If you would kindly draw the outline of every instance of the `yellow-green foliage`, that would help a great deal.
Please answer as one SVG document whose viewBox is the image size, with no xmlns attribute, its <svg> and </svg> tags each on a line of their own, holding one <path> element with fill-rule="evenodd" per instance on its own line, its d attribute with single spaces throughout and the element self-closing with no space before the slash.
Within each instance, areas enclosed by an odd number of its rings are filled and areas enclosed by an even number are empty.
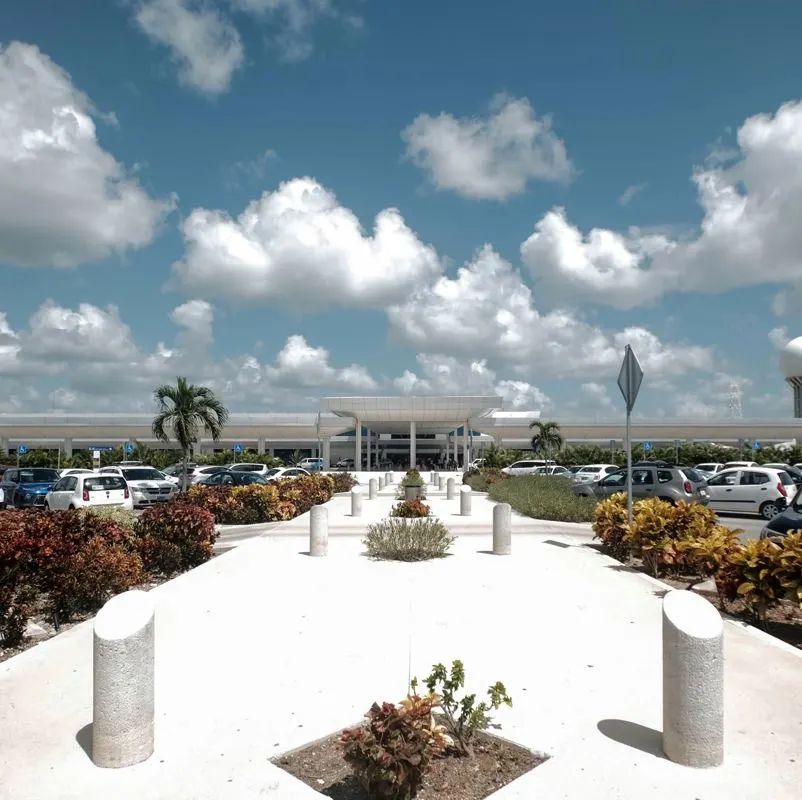
<svg viewBox="0 0 802 800">
<path fill-rule="evenodd" d="M 630 545 L 626 539 L 627 529 L 627 496 L 623 493 L 617 493 L 599 502 L 595 509 L 593 525 L 594 537 L 600 539 L 606 552 L 613 557 L 622 560 L 630 555 Z"/>
</svg>

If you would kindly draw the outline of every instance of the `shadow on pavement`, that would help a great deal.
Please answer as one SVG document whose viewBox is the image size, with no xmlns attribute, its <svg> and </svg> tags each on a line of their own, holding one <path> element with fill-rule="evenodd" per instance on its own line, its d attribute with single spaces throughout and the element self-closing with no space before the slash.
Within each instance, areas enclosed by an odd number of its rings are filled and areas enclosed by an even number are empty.
<svg viewBox="0 0 802 800">
<path fill-rule="evenodd" d="M 80 729 L 75 736 L 76 741 L 91 760 L 92 756 L 92 723 L 89 723 Z"/>
<path fill-rule="evenodd" d="M 656 730 L 630 721 L 618 719 L 604 719 L 597 724 L 597 728 L 603 735 L 612 740 L 656 757 L 665 759 L 662 746 L 662 733 Z"/>
</svg>

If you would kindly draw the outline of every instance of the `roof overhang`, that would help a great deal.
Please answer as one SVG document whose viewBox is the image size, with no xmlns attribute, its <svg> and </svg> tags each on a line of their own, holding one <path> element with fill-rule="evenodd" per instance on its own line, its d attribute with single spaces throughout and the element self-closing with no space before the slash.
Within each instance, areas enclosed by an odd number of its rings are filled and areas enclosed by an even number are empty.
<svg viewBox="0 0 802 800">
<path fill-rule="evenodd" d="M 469 420 L 474 424 L 502 407 L 502 398 L 495 396 L 408 396 L 370 397 L 324 397 L 320 403 L 320 411 L 359 420 L 366 427 L 381 433 L 408 433 L 410 423 L 415 421 L 417 433 L 445 433 L 453 430 Z"/>
</svg>

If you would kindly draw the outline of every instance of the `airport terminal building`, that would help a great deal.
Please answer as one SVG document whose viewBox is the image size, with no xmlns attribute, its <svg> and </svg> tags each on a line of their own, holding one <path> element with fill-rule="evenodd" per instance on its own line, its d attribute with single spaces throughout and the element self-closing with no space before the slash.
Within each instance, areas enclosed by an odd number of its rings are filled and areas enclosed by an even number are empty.
<svg viewBox="0 0 802 800">
<path fill-rule="evenodd" d="M 398 468 L 416 464 L 468 463 L 492 443 L 509 449 L 529 449 L 532 432 L 529 424 L 540 417 L 539 412 L 505 410 L 500 396 L 467 396 L 322 397 L 317 413 L 232 413 L 219 443 L 203 437 L 196 447 L 196 453 L 235 449 L 286 458 L 295 451 L 322 457 L 326 466 L 349 458 L 369 469 L 388 463 Z M 67 457 L 77 450 L 105 449 L 139 441 L 151 447 L 175 447 L 155 441 L 151 428 L 153 414 L 0 414 L 0 450 L 13 453 L 20 447 L 59 449 Z M 632 441 L 651 441 L 655 445 L 694 441 L 732 445 L 745 441 L 767 445 L 802 440 L 802 418 L 780 420 L 713 419 L 689 421 L 632 419 Z M 566 444 L 589 443 L 620 448 L 625 436 L 624 412 L 618 419 L 590 421 L 563 419 L 558 412 L 549 416 L 559 424 Z"/>
</svg>

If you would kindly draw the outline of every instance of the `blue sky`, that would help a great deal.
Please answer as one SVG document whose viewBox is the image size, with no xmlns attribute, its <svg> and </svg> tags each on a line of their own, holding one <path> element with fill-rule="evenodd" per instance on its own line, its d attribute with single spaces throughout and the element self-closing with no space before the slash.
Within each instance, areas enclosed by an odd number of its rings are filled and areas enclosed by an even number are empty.
<svg viewBox="0 0 802 800">
<path fill-rule="evenodd" d="M 637 411 L 646 416 L 726 416 L 733 385 L 741 388 L 745 417 L 789 416 L 791 402 L 776 365 L 778 346 L 802 331 L 798 281 L 802 206 L 801 55 L 795 37 L 802 12 L 788 4 L 567 2 L 559 6 L 511 0 L 497 4 L 356 0 L 82 0 L 68 13 L 57 0 L 32 0 L 0 7 L 0 139 L 0 179 L 7 188 L 0 209 L 0 411 L 148 409 L 153 386 L 180 373 L 213 386 L 234 409 L 310 409 L 321 394 L 499 392 L 508 407 L 563 417 L 609 417 L 622 411 L 615 380 L 624 344 L 631 342 L 647 371 Z"/>
</svg>

